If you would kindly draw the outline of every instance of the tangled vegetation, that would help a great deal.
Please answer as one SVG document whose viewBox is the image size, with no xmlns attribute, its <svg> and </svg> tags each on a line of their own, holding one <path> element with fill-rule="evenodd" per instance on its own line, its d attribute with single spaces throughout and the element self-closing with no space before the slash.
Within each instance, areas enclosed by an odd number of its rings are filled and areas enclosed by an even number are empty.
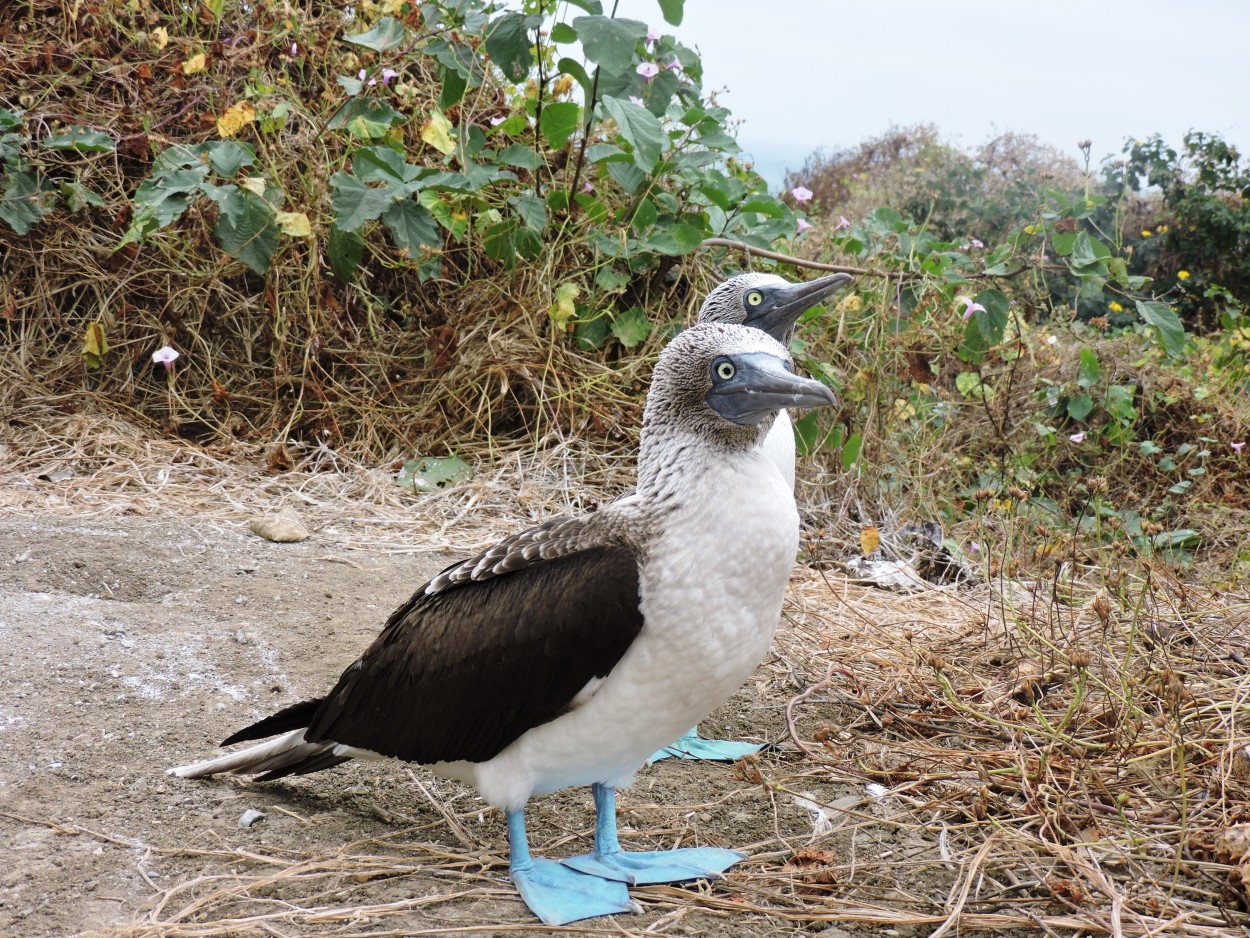
<svg viewBox="0 0 1250 938">
<path fill-rule="evenodd" d="M 941 521 L 947 550 L 981 585 L 925 637 L 923 608 L 886 635 L 873 623 L 846 638 L 882 672 L 839 697 L 832 667 L 799 701 L 822 701 L 837 729 L 791 725 L 813 775 L 849 768 L 888 785 L 916 785 L 926 811 L 950 811 L 968 848 L 988 824 L 1004 854 L 976 854 L 995 870 L 1029 871 L 985 909 L 1037 901 L 1066 909 L 1063 929 L 1117 932 L 1087 884 L 1101 881 L 1117 910 L 1132 904 L 1144 935 L 1169 916 L 1205 935 L 1247 907 L 1244 874 L 1225 838 L 1245 817 L 1244 645 L 1250 560 L 1250 167 L 1221 139 L 1193 132 L 1178 151 L 1149 136 L 1099 168 L 1014 134 L 967 153 L 943 143 L 933 128 L 896 129 L 842 153 L 813 156 L 777 196 L 737 155 L 730 114 L 702 89 L 699 56 L 656 25 L 613 17 L 597 0 L 532 0 L 500 10 L 483 0 L 362 2 L 353 12 L 266 0 L 28 2 L 0 24 L 0 419 L 18 450 L 56 414 L 96 412 L 199 445 L 200 456 L 266 449 L 269 470 L 363 462 L 396 470 L 414 453 L 484 465 L 505 450 L 567 455 L 570 440 L 618 458 L 633 446 L 650 361 L 718 279 L 747 265 L 771 265 L 793 279 L 813 265 L 858 272 L 855 290 L 805 318 L 793 347 L 800 364 L 840 392 L 842 408 L 797 420 L 806 556 L 819 569 L 870 547 L 862 531 L 892 533 L 905 520 Z M 837 593 L 810 573 L 795 618 L 810 634 L 794 659 L 840 653 L 819 605 Z M 789 921 L 833 921 L 829 881 L 798 891 Z M 1096 837 L 1115 844 L 1124 865 L 1103 871 L 1086 854 Z M 584 486 L 616 491 L 626 483 L 614 468 Z M 809 885 L 810 862 L 770 875 Z M 658 15 L 679 24 L 682 0 L 660 0 Z"/>
</svg>

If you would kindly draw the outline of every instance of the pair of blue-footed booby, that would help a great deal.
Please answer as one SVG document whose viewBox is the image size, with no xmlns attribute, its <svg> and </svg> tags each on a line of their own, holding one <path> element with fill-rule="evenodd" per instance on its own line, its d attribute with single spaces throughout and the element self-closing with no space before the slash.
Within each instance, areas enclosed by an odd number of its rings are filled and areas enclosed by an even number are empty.
<svg viewBox="0 0 1250 938">
<path fill-rule="evenodd" d="M 750 272 L 733 277 L 711 290 L 698 313 L 698 322 L 724 322 L 741 324 L 765 331 L 788 350 L 798 321 L 802 315 L 853 279 L 849 274 L 835 273 L 810 282 L 792 284 L 774 273 Z M 651 755 L 652 763 L 671 757 L 717 761 L 733 761 L 756 752 L 763 747 L 747 742 L 702 738 L 694 727 L 670 744 Z M 792 423 L 786 410 L 782 408 L 778 413 L 771 429 L 761 444 L 761 451 L 778 469 L 792 492 L 795 482 L 796 447 Z"/>
<path fill-rule="evenodd" d="M 324 697 L 291 706 L 229 737 L 224 744 L 271 738 L 236 753 L 169 770 L 191 779 L 229 771 L 270 779 L 316 771 L 351 759 L 387 756 L 428 765 L 435 773 L 469 782 L 508 818 L 511 878 L 529 907 L 549 925 L 633 909 L 626 884 L 716 878 L 742 854 L 716 847 L 630 853 L 621 849 L 616 836 L 615 788 L 628 783 L 651 752 L 724 702 L 755 668 L 771 643 L 797 547 L 799 522 L 791 489 L 758 447 L 780 409 L 832 406 L 835 396 L 822 383 L 794 375 L 787 350 L 762 331 L 738 325 L 700 324 L 674 337 L 657 362 L 644 412 L 636 492 L 586 516 L 551 520 L 442 571 L 392 614 L 379 636 Z M 525 828 L 524 807 L 532 795 L 591 784 L 598 813 L 592 852 L 558 862 L 530 855 Z"/>
</svg>

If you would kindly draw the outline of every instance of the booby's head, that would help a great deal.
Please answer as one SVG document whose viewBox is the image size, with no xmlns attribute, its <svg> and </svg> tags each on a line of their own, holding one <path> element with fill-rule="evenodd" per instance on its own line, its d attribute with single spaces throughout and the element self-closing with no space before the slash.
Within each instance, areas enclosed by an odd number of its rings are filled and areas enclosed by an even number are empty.
<svg viewBox="0 0 1250 938">
<path fill-rule="evenodd" d="M 833 406 L 837 401 L 832 391 L 821 383 L 795 374 L 789 352 L 778 342 L 758 329 L 728 323 L 701 323 L 677 335 L 662 352 L 653 375 L 644 415 L 643 434 L 644 447 L 651 438 L 676 433 L 697 435 L 711 443 L 744 449 L 754 447 L 771 426 L 776 413 L 783 408 L 811 408 Z"/>
<path fill-rule="evenodd" d="M 698 323 L 716 322 L 741 324 L 764 331 L 783 344 L 788 344 L 799 316 L 853 279 L 849 274 L 837 273 L 808 282 L 790 283 L 777 274 L 755 272 L 738 275 L 724 282 L 709 293 L 699 313 Z"/>
</svg>

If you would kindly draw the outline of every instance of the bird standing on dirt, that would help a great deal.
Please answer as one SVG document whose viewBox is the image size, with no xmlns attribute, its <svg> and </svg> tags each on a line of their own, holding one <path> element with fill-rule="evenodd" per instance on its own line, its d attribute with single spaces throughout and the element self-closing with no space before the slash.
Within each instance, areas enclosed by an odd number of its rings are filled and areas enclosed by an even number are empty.
<svg viewBox="0 0 1250 938">
<path fill-rule="evenodd" d="M 752 272 L 732 277 L 711 291 L 700 309 L 697 322 L 724 322 L 741 324 L 764 331 L 788 349 L 798 321 L 802 314 L 854 279 L 849 274 L 835 273 L 810 282 L 792 284 L 776 274 Z M 669 757 L 731 762 L 758 751 L 761 746 L 747 742 L 702 738 L 694 726 L 674 742 L 652 754 L 652 763 Z M 790 490 L 794 490 L 796 454 L 793 426 L 786 410 L 781 409 L 761 446 L 763 453 L 778 469 Z"/>
<path fill-rule="evenodd" d="M 626 884 L 716 878 L 742 854 L 718 848 L 623 852 L 616 834 L 615 787 L 626 784 L 655 748 L 723 703 L 756 667 L 770 645 L 798 544 L 798 519 L 792 492 L 758 447 L 780 408 L 830 406 L 835 396 L 822 384 L 793 374 L 787 350 L 757 328 L 704 323 L 679 334 L 660 355 L 644 412 L 636 493 L 587 516 L 552 520 L 442 571 L 393 614 L 380 635 L 324 698 L 294 705 L 229 737 L 223 745 L 278 736 L 233 754 L 169 770 L 190 779 L 231 771 L 270 779 L 316 771 L 355 758 L 389 756 L 430 766 L 437 774 L 469 782 L 508 818 L 511 878 L 529 907 L 548 925 L 633 909 Z M 530 856 L 523 810 L 531 796 L 587 783 L 592 785 L 598 818 L 592 853 L 559 861 Z"/>
</svg>

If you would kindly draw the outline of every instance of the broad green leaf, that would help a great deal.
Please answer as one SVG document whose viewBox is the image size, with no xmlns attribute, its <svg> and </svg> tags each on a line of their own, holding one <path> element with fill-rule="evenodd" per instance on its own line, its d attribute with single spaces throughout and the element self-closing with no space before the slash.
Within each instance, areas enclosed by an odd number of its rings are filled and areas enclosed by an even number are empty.
<svg viewBox="0 0 1250 938">
<path fill-rule="evenodd" d="M 61 187 L 61 193 L 66 200 L 71 212 L 78 212 L 89 206 L 101 207 L 105 205 L 103 198 L 86 186 L 77 182 L 66 182 Z"/>
<path fill-rule="evenodd" d="M 606 162 L 606 166 L 609 176 L 626 192 L 632 195 L 637 192 L 648 179 L 648 175 L 632 163 Z"/>
<path fill-rule="evenodd" d="M 1093 401 L 1090 395 L 1086 393 L 1082 393 L 1075 396 L 1069 400 L 1066 408 L 1069 416 L 1073 419 L 1079 421 L 1084 421 L 1089 415 L 1093 408 Z"/>
<path fill-rule="evenodd" d="M 703 232 L 689 224 L 678 223 L 657 229 L 649 236 L 639 243 L 641 247 L 669 256 L 680 256 L 690 253 L 698 248 L 703 239 Z"/>
<path fill-rule="evenodd" d="M 513 144 L 500 151 L 496 160 L 501 164 L 522 168 L 532 171 L 537 169 L 541 164 L 541 160 L 537 153 L 530 147 L 520 144 Z"/>
<path fill-rule="evenodd" d="M 204 172 L 197 170 L 177 170 L 145 179 L 136 192 L 134 199 L 137 206 L 150 208 L 159 228 L 167 227 L 187 209 L 192 194 L 203 189 L 205 182 Z"/>
<path fill-rule="evenodd" d="M 18 235 L 26 235 L 47 212 L 43 202 L 37 178 L 32 171 L 9 172 L 7 184 L 3 193 L 0 197 L 0 216 Z"/>
<path fill-rule="evenodd" d="M 430 118 L 421 130 L 421 139 L 426 143 L 445 155 L 455 152 L 456 144 L 452 137 L 453 131 L 453 126 L 448 118 L 440 111 L 436 109 L 431 112 Z"/>
<path fill-rule="evenodd" d="M 530 192 L 507 199 L 509 203 L 528 228 L 536 233 L 541 234 L 547 226 L 546 201 Z"/>
<path fill-rule="evenodd" d="M 1084 389 L 1088 389 L 1096 385 L 1101 380 L 1101 367 L 1097 356 L 1093 350 L 1086 347 L 1081 349 L 1078 377 L 1078 385 Z"/>
<path fill-rule="evenodd" d="M 360 139 L 373 140 L 381 138 L 394 126 L 405 121 L 405 116 L 397 111 L 384 101 L 370 97 L 359 97 L 346 102 L 335 114 L 327 124 L 328 128 L 332 130 L 346 129 Z"/>
<path fill-rule="evenodd" d="M 390 232 L 397 248 L 409 258 L 416 258 L 420 256 L 422 247 L 434 250 L 442 249 L 443 243 L 441 230 L 434 216 L 417 201 L 410 198 L 393 204 L 382 216 L 382 220 Z"/>
<path fill-rule="evenodd" d="M 266 200 L 252 192 L 230 185 L 205 190 L 205 194 L 210 196 L 217 203 L 219 210 L 214 233 L 223 250 L 243 263 L 256 273 L 263 275 L 268 271 L 271 258 L 277 246 L 279 230 L 274 211 Z"/>
<path fill-rule="evenodd" d="M 584 100 L 591 100 L 593 89 L 593 81 L 580 63 L 571 58 L 565 57 L 558 60 L 557 67 L 559 72 L 573 77 L 580 85 L 584 93 Z"/>
<path fill-rule="evenodd" d="M 540 130 L 552 149 L 562 149 L 571 135 L 577 130 L 580 124 L 580 106 L 574 102 L 553 102 L 543 107 L 539 124 Z"/>
<path fill-rule="evenodd" d="M 484 43 L 486 51 L 495 65 L 500 69 L 506 79 L 515 84 L 524 82 L 534 62 L 531 47 L 530 29 L 541 23 L 541 17 L 512 12 L 497 18 L 491 22 Z"/>
<path fill-rule="evenodd" d="M 680 26 L 683 19 L 685 0 L 659 0 L 659 4 L 664 18 L 666 22 L 674 26 Z"/>
<path fill-rule="evenodd" d="M 563 23 L 559 23 L 552 27 L 550 37 L 551 41 L 555 43 L 566 44 L 576 42 L 578 37 L 576 32 L 570 25 Z"/>
<path fill-rule="evenodd" d="M 624 75 L 631 67 L 637 43 L 645 38 L 648 26 L 643 22 L 626 19 L 613 19 L 603 15 L 576 17 L 571 24 L 581 39 L 585 54 L 588 59 L 600 65 L 612 76 Z"/>
<path fill-rule="evenodd" d="M 1070 263 L 1073 271 L 1078 273 L 1097 270 L 1103 268 L 1103 261 L 1110 256 L 1110 250 L 1100 241 L 1091 237 L 1087 232 L 1082 231 L 1077 234 L 1073 245 Z"/>
<path fill-rule="evenodd" d="M 862 435 L 857 432 L 850 435 L 850 436 L 843 445 L 842 452 L 841 461 L 844 471 L 849 471 L 855 464 L 859 458 L 862 445 Z"/>
<path fill-rule="evenodd" d="M 44 148 L 56 150 L 71 149 L 80 152 L 112 152 L 115 148 L 114 140 L 106 134 L 98 131 L 92 131 L 80 126 L 73 126 L 60 133 L 45 139 L 43 143 Z"/>
<path fill-rule="evenodd" d="M 0 131 L 6 131 L 21 125 L 21 112 L 14 112 L 0 107 Z"/>
<path fill-rule="evenodd" d="M 611 159 L 617 159 L 629 162 L 630 157 L 625 151 L 614 145 L 600 142 L 592 144 L 587 147 L 586 154 L 587 160 L 592 164 Z"/>
<path fill-rule="evenodd" d="M 427 457 L 407 461 L 394 482 L 401 487 L 415 493 L 430 493 L 442 490 L 468 480 L 472 475 L 472 468 L 463 460 L 455 455 L 448 457 Z"/>
<path fill-rule="evenodd" d="M 332 203 L 335 216 L 335 224 L 341 231 L 357 231 L 367 222 L 378 218 L 396 202 L 395 194 L 388 188 L 376 189 L 367 186 L 353 175 L 339 170 L 331 176 Z"/>
<path fill-rule="evenodd" d="M 330 229 L 327 252 L 332 269 L 337 279 L 345 285 L 350 283 L 353 275 L 361 260 L 363 249 L 363 239 L 358 231 L 346 231 L 333 224 Z"/>
<path fill-rule="evenodd" d="M 402 188 L 414 183 L 421 172 L 421 168 L 405 162 L 401 154 L 387 146 L 362 147 L 354 152 L 352 158 L 352 168 L 355 175 L 361 180 L 367 182 L 380 182 L 388 185 L 397 184 Z"/>
<path fill-rule="evenodd" d="M 1183 353 L 1186 341 L 1185 329 L 1175 311 L 1166 304 L 1158 301 L 1145 301 L 1137 300 L 1136 308 L 1143 321 L 1156 329 L 1162 345 L 1169 356 L 1174 357 L 1179 356 Z"/>
<path fill-rule="evenodd" d="M 445 111 L 457 104 L 463 99 L 467 89 L 467 79 L 457 70 L 448 68 L 439 64 L 437 69 L 442 78 L 442 85 L 437 103 L 439 108 Z"/>
<path fill-rule="evenodd" d="M 86 366 L 91 369 L 99 368 L 103 363 L 109 348 L 103 324 L 97 321 L 93 321 L 88 324 L 85 330 L 81 356 Z"/>
<path fill-rule="evenodd" d="M 962 371 L 956 377 L 956 389 L 966 398 L 979 398 L 978 390 L 982 387 L 982 382 L 979 374 L 971 371 Z"/>
<path fill-rule="evenodd" d="M 600 315 L 593 319 L 578 321 L 575 327 L 574 335 L 577 346 L 584 351 L 592 351 L 601 348 L 607 337 L 609 323 L 606 315 Z"/>
<path fill-rule="evenodd" d="M 406 38 L 406 31 L 404 26 L 394 18 L 389 16 L 381 19 L 374 28 L 366 32 L 342 37 L 345 41 L 381 52 L 397 47 L 404 43 Z"/>
<path fill-rule="evenodd" d="M 418 200 L 445 229 L 450 233 L 456 242 L 461 242 L 468 228 L 468 215 L 463 211 L 454 211 L 445 199 L 433 190 L 424 190 L 418 195 Z"/>
<path fill-rule="evenodd" d="M 645 311 L 640 306 L 635 306 L 613 316 L 610 328 L 612 332 L 626 348 L 633 348 L 642 343 L 651 333 L 653 325 L 647 318 Z"/>
<path fill-rule="evenodd" d="M 571 5 L 577 7 L 589 14 L 596 15 L 601 15 L 603 11 L 601 0 L 566 0 Z"/>
<path fill-rule="evenodd" d="M 605 97 L 602 104 L 617 124 L 623 137 L 633 148 L 634 162 L 641 171 L 648 174 L 653 171 L 659 159 L 666 139 L 660 121 L 646 109 L 630 102 L 611 97 Z"/>
<path fill-rule="evenodd" d="M 1010 312 L 1010 301 L 1000 290 L 988 288 L 976 294 L 975 301 L 985 308 L 983 312 L 979 310 L 973 313 L 966 324 L 963 339 L 957 351 L 960 358 L 965 361 L 976 362 L 982 361 L 987 351 L 1000 343 L 1004 335 Z"/>
</svg>

